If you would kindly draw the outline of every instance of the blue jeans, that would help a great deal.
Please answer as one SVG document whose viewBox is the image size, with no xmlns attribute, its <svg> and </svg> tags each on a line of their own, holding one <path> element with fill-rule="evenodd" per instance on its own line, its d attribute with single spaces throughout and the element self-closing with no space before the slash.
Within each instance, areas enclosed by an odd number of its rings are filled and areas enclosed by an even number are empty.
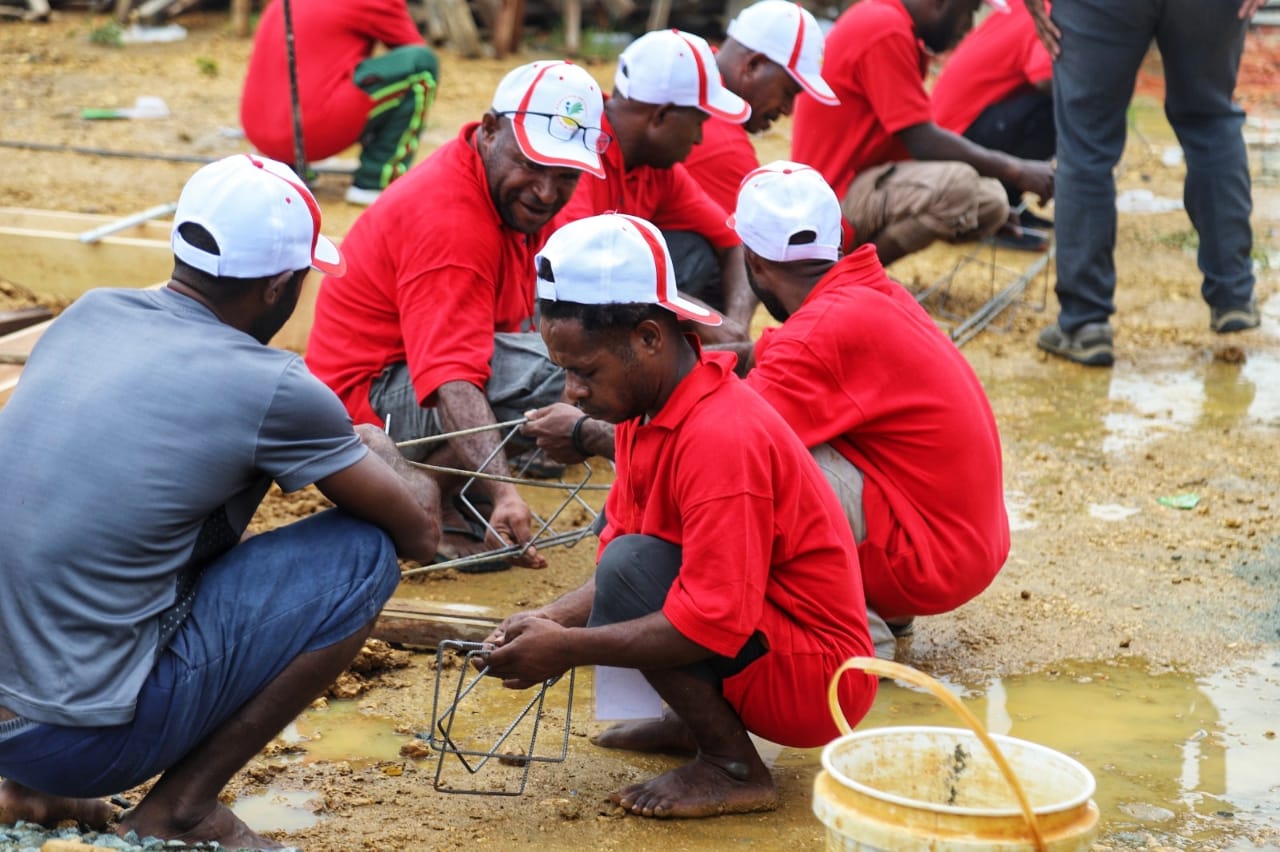
<svg viewBox="0 0 1280 852">
<path fill-rule="evenodd" d="M 193 609 L 162 654 L 139 694 L 134 719 L 128 724 L 104 727 L 68 727 L 17 719 L 0 724 L 0 776 L 49 794 L 93 798 L 126 790 L 170 768 L 265 687 L 299 655 L 326 647 L 352 636 L 375 617 L 394 591 L 400 576 L 393 545 L 383 530 L 333 509 L 248 540 L 209 565 L 198 582 Z"/>
<path fill-rule="evenodd" d="M 1242 132 L 1244 113 L 1232 100 L 1247 24 L 1237 18 L 1238 0 L 1055 0 L 1051 16 L 1062 32 L 1062 53 L 1054 66 L 1053 86 L 1057 147 L 1055 206 L 1059 326 L 1070 334 L 1086 323 L 1105 321 L 1114 313 L 1116 216 L 1113 170 L 1124 150 L 1127 112 L 1138 70 L 1153 38 L 1161 52 L 1166 80 L 1165 113 L 1185 153 L 1187 172 L 1183 202 L 1200 238 L 1198 264 L 1203 275 L 1202 296 L 1211 307 L 1241 306 L 1253 298 L 1250 178 Z"/>
</svg>

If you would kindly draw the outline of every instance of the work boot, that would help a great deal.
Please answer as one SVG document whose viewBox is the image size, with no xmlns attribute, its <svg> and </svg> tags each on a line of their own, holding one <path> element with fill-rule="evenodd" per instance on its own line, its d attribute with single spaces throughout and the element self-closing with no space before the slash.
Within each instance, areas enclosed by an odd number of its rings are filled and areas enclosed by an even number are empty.
<svg viewBox="0 0 1280 852">
<path fill-rule="evenodd" d="M 1079 364 L 1090 366 L 1111 366 L 1114 362 L 1112 331 L 1108 322 L 1086 323 L 1071 334 L 1065 333 L 1057 323 L 1045 328 L 1038 337 L 1037 345 L 1040 349 Z"/>
<path fill-rule="evenodd" d="M 1255 302 L 1251 301 L 1243 306 L 1217 308 L 1211 306 L 1210 329 L 1219 334 L 1225 334 L 1238 332 L 1256 328 L 1260 325 L 1260 316 Z"/>
</svg>

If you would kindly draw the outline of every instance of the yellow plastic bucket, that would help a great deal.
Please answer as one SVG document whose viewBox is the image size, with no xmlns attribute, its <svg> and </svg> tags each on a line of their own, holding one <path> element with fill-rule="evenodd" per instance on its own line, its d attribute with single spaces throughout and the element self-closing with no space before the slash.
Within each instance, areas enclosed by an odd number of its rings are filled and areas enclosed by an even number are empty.
<svg viewBox="0 0 1280 852">
<path fill-rule="evenodd" d="M 846 662 L 833 678 L 828 694 L 834 717 L 844 734 L 823 749 L 822 769 L 814 783 L 813 811 L 827 829 L 827 849 L 846 852 L 916 850 L 971 852 L 994 849 L 1003 852 L 1089 850 L 1097 830 L 1098 810 L 1091 798 L 1097 785 L 1088 769 L 1074 759 L 1036 743 L 988 733 L 972 713 L 933 678 L 908 666 L 859 656 Z M 837 688 L 840 677 L 851 668 L 924 686 L 961 717 L 971 729 L 921 726 L 883 728 L 852 732 L 839 711 Z"/>
</svg>

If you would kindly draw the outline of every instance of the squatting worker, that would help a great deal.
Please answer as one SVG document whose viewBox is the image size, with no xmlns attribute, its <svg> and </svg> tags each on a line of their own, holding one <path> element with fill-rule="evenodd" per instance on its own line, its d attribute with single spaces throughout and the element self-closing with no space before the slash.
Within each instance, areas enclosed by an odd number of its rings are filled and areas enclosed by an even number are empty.
<svg viewBox="0 0 1280 852">
<path fill-rule="evenodd" d="M 685 292 L 705 293 L 711 279 L 717 280 L 714 308 L 723 311 L 728 321 L 714 328 L 695 328 L 706 341 L 746 340 L 755 303 L 745 280 L 740 239 L 725 224 L 726 211 L 691 177 L 682 163 L 702 137 L 703 124 L 712 118 L 739 125 L 751 115 L 751 106 L 724 86 L 710 47 L 701 37 L 675 29 L 649 32 L 630 44 L 618 58 L 613 94 L 605 100 L 605 130 L 614 137 L 614 144 L 603 154 L 603 179 L 583 178 L 568 205 L 556 219 L 557 225 L 606 212 L 618 212 L 650 220 L 664 232 L 696 234 L 715 254 L 702 260 L 689 253 L 674 258 L 676 280 Z"/>
<path fill-rule="evenodd" d="M 586 413 L 617 426 L 617 478 L 609 493 L 596 573 L 584 586 L 539 609 L 511 615 L 494 631 L 488 665 L 507 686 L 522 689 L 578 665 L 599 664 L 638 669 L 670 708 L 660 720 L 621 723 L 595 739 L 601 747 L 692 753 L 692 761 L 655 778 L 611 794 L 614 801 L 633 813 L 658 817 L 695 817 L 775 808 L 775 785 L 747 732 L 793 747 L 818 747 L 838 735 L 825 695 L 831 676 L 846 658 L 871 652 L 855 545 L 834 494 L 808 452 L 778 414 L 734 375 L 732 354 L 703 352 L 695 335 L 682 333 L 680 321 L 715 322 L 718 316 L 679 295 L 660 231 L 644 220 L 613 214 L 579 220 L 554 233 L 538 258 L 541 330 L 554 360 L 566 369 L 566 396 Z M 851 725 L 861 719 L 874 699 L 876 679 L 858 673 L 841 681 L 841 704 Z"/>
<path fill-rule="evenodd" d="M 549 361 L 541 338 L 534 329 L 534 257 L 550 232 L 550 222 L 570 198 L 583 172 L 602 177 L 601 153 L 610 141 L 601 129 L 603 96 L 586 70 L 562 61 L 539 61 L 514 69 L 499 83 L 490 110 L 395 184 L 357 219 L 343 243 L 347 274 L 327 277 L 319 294 L 306 356 L 307 365 L 341 397 L 356 422 L 382 425 L 389 414 L 391 434 L 398 442 L 517 419 L 528 408 L 556 401 L 563 390 L 563 372 Z M 494 429 L 406 450 L 412 459 L 463 469 L 506 473 L 508 461 Z M 482 491 L 492 507 L 488 524 L 510 542 L 526 544 L 531 536 L 531 512 L 512 484 L 487 480 Z M 466 556 L 498 545 L 454 510 L 449 490 L 457 485 L 446 482 L 444 554 Z M 532 567 L 545 566 L 545 560 L 530 548 L 521 562 Z"/>
<path fill-rule="evenodd" d="M 888 277 L 869 244 L 840 259 L 842 224 L 839 202 L 820 174 L 806 166 L 779 160 L 747 176 L 732 222 L 745 244 L 748 277 L 754 292 L 782 327 L 766 329 L 754 347 L 754 364 L 745 382 L 771 404 L 814 455 L 838 495 L 857 548 L 871 634 L 879 657 L 893 658 L 898 637 L 911 633 L 914 617 L 951 611 L 985 590 L 1005 562 L 1011 541 L 1003 498 L 1001 445 L 995 420 L 981 383 L 961 353 L 906 290 Z M 613 428 L 563 403 L 533 412 L 526 428 L 550 454 L 570 462 L 591 454 L 614 455 Z"/>
<path fill-rule="evenodd" d="M 100 289 L 82 296 L 52 324 L 37 346 L 10 401 L 0 411 L 0 539 L 0 777 L 0 822 L 74 820 L 101 828 L 114 809 L 99 797 L 124 791 L 161 774 L 144 799 L 116 823 L 116 832 L 233 847 L 270 846 L 218 801 L 223 786 L 350 663 L 399 580 L 397 556 L 430 560 L 439 537 L 438 492 L 432 480 L 406 465 L 385 434 L 368 426 L 358 433 L 337 398 L 291 353 L 264 345 L 290 316 L 309 267 L 340 270 L 340 254 L 320 233 L 320 207 L 291 169 L 277 162 L 240 154 L 203 167 L 188 181 L 179 199 L 172 235 L 174 276 L 162 289 Z M 272 480 L 289 492 L 314 483 L 338 508 L 242 541 L 246 526 Z"/>
<path fill-rule="evenodd" d="M 299 106 L 306 159 L 312 162 L 339 154 L 358 141 L 361 146 L 358 165 L 345 198 L 350 203 L 367 206 L 394 180 L 405 174 L 412 162 L 439 77 L 439 62 L 418 31 L 404 0 L 291 0 Z M 247 137 L 260 152 L 284 162 L 295 162 L 293 103 L 282 0 L 266 2 L 256 31 L 241 101 L 240 118 Z M 389 48 L 373 56 L 378 43 Z"/>
</svg>

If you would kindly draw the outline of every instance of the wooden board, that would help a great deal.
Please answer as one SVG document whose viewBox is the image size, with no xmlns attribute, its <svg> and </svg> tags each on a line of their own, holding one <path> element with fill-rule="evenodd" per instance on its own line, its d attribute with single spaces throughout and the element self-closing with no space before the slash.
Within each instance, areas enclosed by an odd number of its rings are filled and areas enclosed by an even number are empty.
<svg viewBox="0 0 1280 852">
<path fill-rule="evenodd" d="M 487 615 L 476 614 L 446 603 L 393 598 L 384 607 L 373 629 L 372 637 L 393 643 L 435 648 L 442 640 L 457 640 L 475 642 L 483 641 L 497 625 L 501 619 Z"/>
</svg>

